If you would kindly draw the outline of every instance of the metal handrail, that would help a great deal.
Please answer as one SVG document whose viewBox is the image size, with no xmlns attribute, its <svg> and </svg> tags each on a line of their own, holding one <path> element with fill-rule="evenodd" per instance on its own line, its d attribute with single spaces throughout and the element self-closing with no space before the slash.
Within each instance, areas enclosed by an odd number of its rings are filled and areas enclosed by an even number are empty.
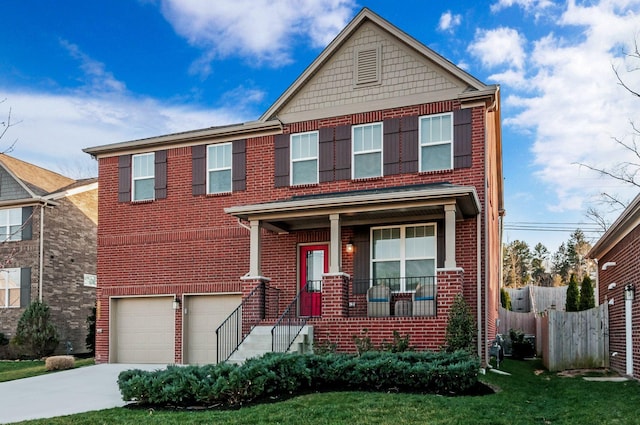
<svg viewBox="0 0 640 425">
<path fill-rule="evenodd" d="M 305 286 L 296 296 L 283 312 L 276 322 L 271 331 L 272 337 L 272 352 L 287 352 L 308 321 L 308 317 L 300 317 L 297 313 L 297 306 L 302 294 L 308 292 L 308 288 L 315 288 L 318 282 L 314 281 L 309 281 Z"/>
<path fill-rule="evenodd" d="M 265 282 L 261 282 L 256 286 L 242 302 L 222 323 L 216 330 L 217 352 L 217 363 L 226 361 L 238 348 L 250 332 L 259 322 L 265 318 L 265 297 L 267 286 Z M 256 304 L 257 309 L 244 309 L 250 303 Z"/>
</svg>

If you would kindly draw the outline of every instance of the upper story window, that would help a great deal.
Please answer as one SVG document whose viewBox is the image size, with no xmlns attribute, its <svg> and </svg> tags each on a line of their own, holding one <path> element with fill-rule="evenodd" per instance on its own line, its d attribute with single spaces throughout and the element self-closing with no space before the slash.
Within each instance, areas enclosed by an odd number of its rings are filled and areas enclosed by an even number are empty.
<svg viewBox="0 0 640 425">
<path fill-rule="evenodd" d="M 420 224 L 403 226 L 381 227 L 371 229 L 371 274 L 374 282 L 388 284 L 391 290 L 396 292 L 415 291 L 417 286 L 422 282 L 431 281 L 436 274 L 436 229 L 435 224 Z"/>
<path fill-rule="evenodd" d="M 318 183 L 318 131 L 302 133 L 291 135 L 291 185 L 295 185 L 314 184 Z"/>
<path fill-rule="evenodd" d="M 450 113 L 440 114 L 421 117 L 419 130 L 420 148 L 419 152 L 420 158 L 420 172 L 452 169 L 453 159 L 453 115 Z"/>
<path fill-rule="evenodd" d="M 132 200 L 136 201 L 153 200 L 155 193 L 155 156 L 153 152 L 132 156 Z"/>
<path fill-rule="evenodd" d="M 22 208 L 14 208 L 12 209 L 4 209 L 0 210 L 0 242 L 9 241 L 18 241 L 22 240 L 22 233 L 21 229 L 22 225 Z"/>
<path fill-rule="evenodd" d="M 0 269 L 0 308 L 20 307 L 21 275 L 21 269 L 17 268 L 8 268 L 6 269 Z"/>
<path fill-rule="evenodd" d="M 207 193 L 211 194 L 224 193 L 232 192 L 232 143 L 211 145 L 207 147 Z"/>
<path fill-rule="evenodd" d="M 382 176 L 382 162 L 383 158 L 382 151 L 382 123 L 374 123 L 363 125 L 353 126 L 352 141 L 353 139 L 353 158 L 352 177 L 355 179 L 378 177 Z"/>
</svg>

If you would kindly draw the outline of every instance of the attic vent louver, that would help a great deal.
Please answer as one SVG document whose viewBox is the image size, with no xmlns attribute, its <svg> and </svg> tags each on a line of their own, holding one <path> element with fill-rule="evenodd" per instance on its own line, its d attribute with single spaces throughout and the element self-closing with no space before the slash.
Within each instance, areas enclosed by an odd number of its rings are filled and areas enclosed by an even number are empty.
<svg viewBox="0 0 640 425">
<path fill-rule="evenodd" d="M 380 82 L 381 66 L 381 46 L 361 49 L 355 52 L 355 86 L 375 84 Z"/>
</svg>

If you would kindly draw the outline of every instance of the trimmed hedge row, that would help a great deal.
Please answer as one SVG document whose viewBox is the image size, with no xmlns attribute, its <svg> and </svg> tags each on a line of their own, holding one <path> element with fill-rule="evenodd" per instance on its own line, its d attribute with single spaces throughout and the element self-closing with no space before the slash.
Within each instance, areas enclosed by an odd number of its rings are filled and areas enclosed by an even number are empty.
<svg viewBox="0 0 640 425">
<path fill-rule="evenodd" d="M 147 405 L 164 406 L 203 406 L 238 407 L 264 398 L 286 396 L 299 391 L 344 389 L 370 391 L 400 391 L 445 394 L 457 394 L 465 392 L 477 383 L 477 373 L 480 365 L 477 359 L 464 352 L 447 353 L 417 352 L 391 353 L 387 352 L 367 352 L 360 356 L 344 354 L 308 355 L 270 353 L 258 358 L 248 360 L 241 366 L 226 363 L 202 366 L 169 366 L 164 370 L 152 371 L 130 370 L 119 373 L 118 383 L 123 399 Z"/>
</svg>

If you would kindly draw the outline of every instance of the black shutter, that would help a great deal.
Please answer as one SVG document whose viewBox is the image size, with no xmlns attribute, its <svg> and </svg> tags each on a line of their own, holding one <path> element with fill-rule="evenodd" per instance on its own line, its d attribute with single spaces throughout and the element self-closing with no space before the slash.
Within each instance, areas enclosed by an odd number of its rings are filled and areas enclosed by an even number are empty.
<svg viewBox="0 0 640 425">
<path fill-rule="evenodd" d="M 407 117 L 403 117 L 400 124 L 401 128 L 402 152 L 402 156 L 401 160 L 402 164 L 402 173 L 414 173 L 418 172 L 418 151 L 419 147 L 418 132 L 418 116 L 409 116 Z"/>
<path fill-rule="evenodd" d="M 399 174 L 400 172 L 400 119 L 397 118 L 388 119 L 383 121 L 383 133 L 383 173 L 385 176 Z"/>
<path fill-rule="evenodd" d="M 335 128 L 335 181 L 343 180 L 347 180 L 351 179 L 351 125 L 344 125 Z"/>
<path fill-rule="evenodd" d="M 334 128 L 321 128 L 319 131 L 319 182 L 329 182 L 334 180 Z"/>
<path fill-rule="evenodd" d="M 289 174 L 290 162 L 290 150 L 289 146 L 290 134 L 281 134 L 275 136 L 274 141 L 275 152 L 274 163 L 274 183 L 275 187 L 284 187 L 289 186 L 290 182 Z"/>
<path fill-rule="evenodd" d="M 246 139 L 234 141 L 232 145 L 232 191 L 242 191 L 246 190 Z"/>
<path fill-rule="evenodd" d="M 471 109 L 462 109 L 454 111 L 453 115 L 454 125 L 454 138 L 453 142 L 454 148 L 454 168 L 467 168 L 472 166 L 472 142 Z"/>
<path fill-rule="evenodd" d="M 154 178 L 155 182 L 155 199 L 165 199 L 167 196 L 167 150 L 162 150 L 160 151 L 156 151 L 154 155 L 155 159 L 155 174 Z"/>
<path fill-rule="evenodd" d="M 354 232 L 352 240 L 354 245 L 354 259 L 353 294 L 365 294 L 369 288 L 370 272 L 370 231 L 369 227 L 363 226 L 357 226 L 353 228 Z"/>
<path fill-rule="evenodd" d="M 118 163 L 118 202 L 131 202 L 131 155 L 120 155 Z"/>
<path fill-rule="evenodd" d="M 32 222 L 33 206 L 27 207 L 22 207 L 22 225 L 23 223 L 22 229 L 21 240 L 32 240 Z"/>
<path fill-rule="evenodd" d="M 21 268 L 20 285 L 20 307 L 24 308 L 29 306 L 31 302 L 31 268 Z"/>
<path fill-rule="evenodd" d="M 192 146 L 192 194 L 195 196 L 206 194 L 206 146 L 204 145 Z"/>
<path fill-rule="evenodd" d="M 437 231 L 437 237 L 436 241 L 437 245 L 437 251 L 436 268 L 443 268 L 445 259 L 445 223 L 441 220 L 436 221 Z"/>
</svg>

